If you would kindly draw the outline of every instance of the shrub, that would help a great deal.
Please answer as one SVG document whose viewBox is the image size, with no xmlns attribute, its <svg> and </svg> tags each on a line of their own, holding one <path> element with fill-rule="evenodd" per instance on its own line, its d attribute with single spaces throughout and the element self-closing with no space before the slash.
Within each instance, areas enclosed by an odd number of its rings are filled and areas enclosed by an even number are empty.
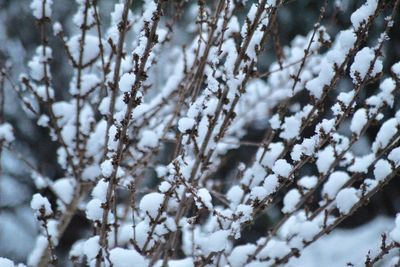
<svg viewBox="0 0 400 267">
<path fill-rule="evenodd" d="M 398 173 L 400 166 L 400 113 L 396 109 L 398 89 L 400 85 L 400 62 L 390 66 L 384 64 L 386 43 L 390 42 L 390 31 L 395 25 L 399 1 L 367 0 L 352 13 L 349 27 L 332 34 L 323 24 L 332 5 L 321 1 L 318 19 L 306 36 L 297 35 L 287 46 L 282 46 L 279 38 L 278 15 L 281 9 L 292 1 L 278 0 L 261 0 L 248 3 L 244 0 L 184 1 L 146 0 L 141 7 L 131 10 L 132 0 L 115 3 L 109 27 L 105 28 L 96 0 L 77 1 L 78 9 L 72 20 L 76 30 L 69 35 L 60 23 L 52 20 L 52 0 L 32 0 L 30 7 L 36 20 L 41 41 L 28 65 L 29 73 L 20 75 L 18 83 L 14 82 L 6 64 L 2 70 L 2 96 L 6 95 L 4 83 L 10 83 L 27 114 L 49 133 L 52 142 L 57 143 L 57 161 L 63 172 L 62 178 L 48 178 L 35 169 L 32 178 L 39 192 L 33 195 L 31 205 L 41 229 L 34 249 L 28 258 L 28 266 L 46 266 L 57 263 L 57 249 L 74 216 L 84 212 L 93 234 L 83 233 L 69 251 L 69 260 L 93 266 L 270 266 L 284 264 L 301 254 L 303 249 L 331 231 L 363 205 Z M 278 220 L 266 225 L 255 241 L 243 244 L 244 229 L 252 228 L 256 219 L 277 207 L 282 208 Z M 394 230 L 383 237 L 382 246 L 376 255 L 367 255 L 365 265 L 372 266 L 391 250 L 399 248 L 400 224 L 398 216 Z M 73 77 L 64 72 L 53 75 L 52 62 L 53 58 L 50 26 L 57 39 L 52 41 L 63 45 L 62 65 L 69 64 Z M 0 136 L 2 150 L 14 151 L 14 134 L 11 124 L 2 120 Z M 255 147 L 255 154 L 239 163 L 228 162 L 228 171 L 222 172 L 230 153 L 244 147 Z M 68 96 L 55 80 L 59 75 L 70 79 Z M 248 141 L 244 137 L 256 129 L 264 134 L 260 141 Z M 365 135 L 373 127 L 378 130 L 370 144 Z M 382 25 L 378 37 L 371 36 L 371 27 Z M 367 143 L 364 154 L 356 153 L 353 148 Z M 187 15 L 192 16 L 188 26 L 182 23 Z M 0 259 L 3 265 L 14 266 L 9 260 Z M 275 54 L 277 60 L 271 63 L 271 54 Z"/>
</svg>

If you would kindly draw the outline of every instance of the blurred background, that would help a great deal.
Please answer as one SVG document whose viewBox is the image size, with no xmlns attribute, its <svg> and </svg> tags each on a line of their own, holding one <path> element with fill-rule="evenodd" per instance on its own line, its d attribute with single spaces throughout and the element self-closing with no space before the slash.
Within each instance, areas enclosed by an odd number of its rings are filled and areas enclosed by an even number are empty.
<svg viewBox="0 0 400 267">
<path fill-rule="evenodd" d="M 7 121 L 13 125 L 17 141 L 14 143 L 12 152 L 2 148 L 1 155 L 0 188 L 0 257 L 7 257 L 20 262 L 25 262 L 27 256 L 33 247 L 38 228 L 29 204 L 32 195 L 36 190 L 31 177 L 33 167 L 50 179 L 63 177 L 63 173 L 57 164 L 56 143 L 50 140 L 47 130 L 37 126 L 35 121 L 22 109 L 19 101 L 9 83 L 5 82 L 4 107 L 0 122 Z M 19 74 L 28 72 L 26 65 L 40 42 L 40 36 L 29 7 L 30 0 L 0 0 L 0 67 L 7 67 L 12 78 L 17 85 Z M 400 179 L 397 177 L 365 206 L 340 225 L 341 228 L 352 229 L 370 229 L 381 226 L 385 223 L 390 224 L 384 217 L 394 217 L 400 210 Z M 283 47 L 289 44 L 296 35 L 306 35 L 313 27 L 318 18 L 323 1 L 315 0 L 291 0 L 279 12 L 278 26 L 279 30 L 276 36 Z M 52 73 L 57 100 L 69 98 L 68 89 L 72 71 L 66 60 L 65 53 L 59 40 L 49 33 L 49 41 L 53 50 Z M 338 31 L 350 27 L 350 14 L 365 1 L 351 0 L 334 1 L 329 0 L 328 9 L 322 22 L 331 36 L 335 36 Z M 60 22 L 68 35 L 79 30 L 72 24 L 71 18 L 78 7 L 74 0 L 54 1 L 52 20 Z M 58 249 L 58 253 L 65 254 L 73 243 L 84 234 L 91 231 L 83 212 L 74 218 Z M 279 207 L 272 209 L 257 220 L 251 230 L 247 230 L 239 242 L 243 243 L 255 240 L 280 218 Z M 243 146 L 237 150 L 229 152 L 226 160 L 216 176 L 227 180 L 231 169 L 240 162 L 248 163 L 257 148 Z M 398 21 L 390 33 L 391 40 L 385 44 L 384 62 L 386 70 L 400 59 L 400 29 Z M 189 1 L 184 14 L 178 23 L 175 32 L 179 39 L 190 39 L 191 33 L 187 28 L 193 18 L 189 13 L 191 8 L 198 1 Z M 278 60 L 271 41 L 267 46 L 259 62 L 259 72 L 267 71 L 271 63 Z M 377 131 L 377 127 L 372 127 L 364 138 L 354 146 L 353 153 L 358 154 L 365 154 Z M 98 0 L 103 27 L 108 25 L 115 0 Z M 244 137 L 244 141 L 260 142 L 265 131 L 255 124 L 249 126 L 248 134 Z M 380 17 L 372 28 L 366 43 L 373 46 L 383 27 L 385 14 Z M 347 80 L 342 80 L 336 88 L 338 92 L 351 89 L 352 83 Z M 370 95 L 377 89 L 377 85 L 371 85 L 362 92 L 361 99 Z M 243 19 L 252 1 L 248 0 L 245 7 L 239 12 Z M 139 8 L 141 3 L 135 0 L 131 10 Z M 299 95 L 300 102 L 309 100 L 306 95 Z M 40 192 L 51 199 L 51 192 L 44 191 Z M 394 110 L 398 110 L 400 102 L 397 98 Z M 333 104 L 335 94 L 325 105 Z M 372 235 L 379 235 L 371 230 L 363 232 Z M 172 5 L 166 15 L 173 12 Z M 211 0 L 206 2 L 212 4 Z"/>
</svg>

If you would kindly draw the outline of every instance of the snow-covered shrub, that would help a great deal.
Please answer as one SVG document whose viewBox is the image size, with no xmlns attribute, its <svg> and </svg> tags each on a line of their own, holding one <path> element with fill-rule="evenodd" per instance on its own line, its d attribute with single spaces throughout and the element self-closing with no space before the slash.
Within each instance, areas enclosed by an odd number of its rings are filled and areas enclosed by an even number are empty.
<svg viewBox="0 0 400 267">
<path fill-rule="evenodd" d="M 368 0 L 356 9 L 348 20 L 350 27 L 331 33 L 325 20 L 332 5 L 327 1 L 317 1 L 321 8 L 318 20 L 305 36 L 298 35 L 286 46 L 282 47 L 277 36 L 279 12 L 292 1 L 281 0 L 159 1 L 147 0 L 138 8 L 133 9 L 131 0 L 114 4 L 110 19 L 101 17 L 97 0 L 78 0 L 71 31 L 65 30 L 62 24 L 52 19 L 53 0 L 33 0 L 29 6 L 37 23 L 40 42 L 27 65 L 27 74 L 19 74 L 19 82 L 14 81 L 7 66 L 3 66 L 1 74 L 1 96 L 5 96 L 4 83 L 9 83 L 29 117 L 48 132 L 52 143 L 57 144 L 57 161 L 63 173 L 61 177 L 48 177 L 32 166 L 32 179 L 39 192 L 33 195 L 31 205 L 40 228 L 35 246 L 27 260 L 28 266 L 46 266 L 59 263 L 57 250 L 73 218 L 80 214 L 93 230 L 83 233 L 69 250 L 69 262 L 91 266 L 269 266 L 290 264 L 291 259 L 301 256 L 304 249 L 332 230 L 364 204 L 398 174 L 400 166 L 400 113 L 397 109 L 400 80 L 400 62 L 390 66 L 385 63 L 385 46 L 390 40 L 390 29 L 399 26 L 397 16 L 400 1 Z M 242 244 L 244 229 L 251 227 L 260 215 L 269 214 L 273 209 L 278 220 L 253 242 Z M 55 56 L 50 39 L 64 46 L 63 65 L 69 64 L 72 75 L 64 74 L 69 80 L 68 90 L 58 85 L 52 64 Z M 397 216 L 395 229 L 383 237 L 378 255 L 366 255 L 365 264 L 369 266 L 379 261 L 391 250 L 399 248 L 400 224 Z M 220 172 L 229 153 L 245 146 L 258 148 L 252 159 L 229 166 L 229 172 L 222 177 Z M 0 116 L 0 143 L 3 150 L 16 151 L 18 142 L 11 124 Z M 261 142 L 247 142 L 242 139 L 255 127 L 265 132 Z M 265 67 L 267 49 L 274 49 L 278 59 Z M 372 126 L 378 129 L 371 144 L 365 135 Z M 383 25 L 379 36 L 370 36 L 369 32 L 376 24 Z M 368 144 L 360 155 L 353 148 L 361 144 Z M 180 22 L 187 15 L 193 17 L 187 26 Z M 1 265 L 14 266 L 10 260 L 0 258 Z M 367 92 L 371 86 L 378 86 L 379 90 Z M 280 215 L 276 215 L 276 207 L 282 207 Z M 392 264 L 398 264 L 399 258 L 393 257 Z"/>
</svg>

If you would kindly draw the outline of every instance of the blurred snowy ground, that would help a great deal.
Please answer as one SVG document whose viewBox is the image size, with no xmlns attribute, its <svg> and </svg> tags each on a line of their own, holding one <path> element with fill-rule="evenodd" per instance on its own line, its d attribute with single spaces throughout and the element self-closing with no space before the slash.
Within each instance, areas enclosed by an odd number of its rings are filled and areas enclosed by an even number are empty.
<svg viewBox="0 0 400 267">
<path fill-rule="evenodd" d="M 29 175 L 26 171 L 25 166 L 6 150 L 3 150 L 1 157 L 2 169 L 0 176 L 0 257 L 9 257 L 17 261 L 25 261 L 27 256 L 32 249 L 35 241 L 38 229 L 33 212 L 29 206 L 29 202 L 31 198 L 32 193 Z"/>
<path fill-rule="evenodd" d="M 381 234 L 385 232 L 389 232 L 394 226 L 393 218 L 382 217 L 378 217 L 373 220 L 359 227 L 351 229 L 336 229 L 328 235 L 323 237 L 319 240 L 311 245 L 303 251 L 300 258 L 291 260 L 287 266 L 294 267 L 314 267 L 337 266 L 347 266 L 347 263 L 351 262 L 355 266 L 364 266 L 365 260 L 370 249 L 372 258 L 379 249 L 381 242 Z M 378 266 L 388 266 L 390 257 L 386 256 L 382 262 L 380 262 Z M 399 255 L 399 250 L 393 252 L 389 255 Z"/>
</svg>

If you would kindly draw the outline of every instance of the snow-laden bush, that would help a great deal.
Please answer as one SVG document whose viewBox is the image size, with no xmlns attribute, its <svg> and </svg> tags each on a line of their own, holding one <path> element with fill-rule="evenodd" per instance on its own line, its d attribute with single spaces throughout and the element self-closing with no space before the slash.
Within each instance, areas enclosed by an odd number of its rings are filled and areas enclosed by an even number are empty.
<svg viewBox="0 0 400 267">
<path fill-rule="evenodd" d="M 41 228 L 34 248 L 27 260 L 28 266 L 47 266 L 57 263 L 57 249 L 73 217 L 84 213 L 93 230 L 91 235 L 85 234 L 69 250 L 69 260 L 75 263 L 92 266 L 273 266 L 288 263 L 292 258 L 301 256 L 302 250 L 332 230 L 364 204 L 399 172 L 400 164 L 400 112 L 396 108 L 400 78 L 400 62 L 389 67 L 385 62 L 385 44 L 390 42 L 390 30 L 398 25 L 399 1 L 368 0 L 351 14 L 349 27 L 331 36 L 324 22 L 329 1 L 316 1 L 322 6 L 318 20 L 307 35 L 295 37 L 288 46 L 282 47 L 276 34 L 278 13 L 290 1 L 280 0 L 159 1 L 146 0 L 140 8 L 131 10 L 132 0 L 115 4 L 108 27 L 104 25 L 108 19 L 101 18 L 96 0 L 78 0 L 76 14 L 71 18 L 76 31 L 69 35 L 60 23 L 52 20 L 52 0 L 32 0 L 30 7 L 37 23 L 41 42 L 27 65 L 29 73 L 20 75 L 19 83 L 13 81 L 5 65 L 1 71 L 2 96 L 6 95 L 3 84 L 10 83 L 26 113 L 48 131 L 53 142 L 57 144 L 57 160 L 64 173 L 62 177 L 47 178 L 35 169 L 31 177 L 40 193 L 33 194 L 31 206 Z M 64 97 L 65 88 L 57 88 L 52 73 L 52 44 L 49 40 L 51 32 L 64 47 L 63 64 L 69 64 L 73 71 L 69 86 L 69 97 Z M 280 205 L 282 200 L 282 215 L 253 242 L 239 245 L 237 241 L 259 216 Z M 400 216 L 393 230 L 383 236 L 381 249 L 374 255 L 366 255 L 365 265 L 370 266 L 378 262 L 390 251 L 400 246 Z M 220 172 L 229 152 L 244 146 L 258 147 L 254 157 L 246 162 L 229 166 L 228 175 Z M 2 149 L 12 151 L 16 142 L 11 124 L 1 119 L 0 142 Z M 254 128 L 262 129 L 265 134 L 260 143 L 242 141 L 244 136 Z M 277 60 L 264 71 L 258 66 L 266 60 L 264 52 L 269 49 L 276 49 Z M 378 22 L 384 25 L 381 34 L 374 39 L 368 33 Z M 373 126 L 379 128 L 371 145 L 365 138 L 365 133 Z M 364 154 L 357 154 L 352 149 L 359 144 L 367 144 Z M 192 16 L 192 22 L 185 26 L 179 21 L 186 15 Z M 15 266 L 11 261 L 0 257 L 0 266 Z M 156 185 L 150 184 L 152 170 L 158 176 Z M 380 85 L 378 90 L 365 93 L 372 85 Z M 394 257 L 391 264 L 398 264 L 399 258 Z M 339 89 L 339 81 L 347 84 Z"/>
</svg>

